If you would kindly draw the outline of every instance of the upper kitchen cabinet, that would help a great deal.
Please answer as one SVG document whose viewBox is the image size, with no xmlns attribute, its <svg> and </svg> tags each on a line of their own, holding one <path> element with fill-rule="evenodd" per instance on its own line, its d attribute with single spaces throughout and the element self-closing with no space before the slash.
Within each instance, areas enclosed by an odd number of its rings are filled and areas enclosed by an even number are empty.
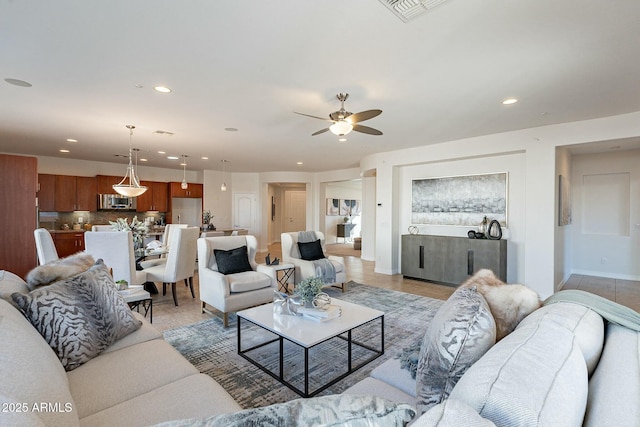
<svg viewBox="0 0 640 427">
<path fill-rule="evenodd" d="M 168 203 L 169 185 L 165 182 L 141 181 L 141 186 L 147 186 L 148 190 L 137 198 L 137 205 L 136 210 L 139 212 L 153 211 L 164 212 L 168 211 Z"/>
<path fill-rule="evenodd" d="M 69 212 L 78 210 L 87 211 L 97 211 L 97 189 L 95 177 L 81 177 L 62 175 L 38 174 L 39 189 L 38 192 L 38 203 L 40 211 L 49 212 Z"/>
<path fill-rule="evenodd" d="M 199 184 L 189 183 L 187 189 L 181 189 L 181 182 L 170 182 L 171 197 L 184 198 L 203 198 L 203 184 Z"/>
<path fill-rule="evenodd" d="M 38 190 L 37 194 L 38 200 L 38 207 L 40 211 L 49 212 L 55 211 L 55 188 L 56 176 L 49 174 L 38 174 Z"/>
<path fill-rule="evenodd" d="M 113 185 L 117 184 L 124 178 L 121 176 L 116 176 L 96 175 L 97 185 L 97 194 L 116 194 L 115 190 L 113 189 Z"/>
</svg>

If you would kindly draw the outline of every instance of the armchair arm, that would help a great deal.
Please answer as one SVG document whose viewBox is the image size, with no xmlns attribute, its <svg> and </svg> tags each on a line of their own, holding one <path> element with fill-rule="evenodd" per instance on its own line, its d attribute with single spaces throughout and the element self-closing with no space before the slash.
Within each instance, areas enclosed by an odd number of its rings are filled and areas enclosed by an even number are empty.
<svg viewBox="0 0 640 427">
<path fill-rule="evenodd" d="M 207 302 L 221 300 L 230 295 L 230 291 L 226 277 L 220 273 L 203 266 L 199 266 L 199 284 L 200 300 Z"/>
<path fill-rule="evenodd" d="M 340 256 L 330 255 L 327 258 L 330 260 L 335 261 L 341 263 L 344 267 L 345 265 L 344 257 Z"/>
<path fill-rule="evenodd" d="M 256 270 L 256 271 L 267 275 L 271 280 L 271 287 L 277 290 L 278 289 L 277 272 L 276 270 L 271 267 L 262 264 L 258 264 Z"/>
<path fill-rule="evenodd" d="M 303 280 L 311 277 L 315 277 L 316 273 L 314 265 L 312 261 L 310 261 L 294 258 L 290 258 L 287 262 L 294 264 L 296 271 L 296 284 L 300 283 Z"/>
</svg>

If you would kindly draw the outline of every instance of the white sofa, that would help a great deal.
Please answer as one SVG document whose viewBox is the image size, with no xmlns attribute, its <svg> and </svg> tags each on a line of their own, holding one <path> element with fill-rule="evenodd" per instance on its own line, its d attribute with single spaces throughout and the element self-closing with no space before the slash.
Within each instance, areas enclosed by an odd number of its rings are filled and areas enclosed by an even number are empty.
<svg viewBox="0 0 640 427">
<path fill-rule="evenodd" d="M 53 350 L 17 308 L 0 297 L 0 426 L 122 426 L 149 425 L 171 420 L 209 416 L 237 411 L 242 409 L 225 390 L 209 376 L 200 373 L 168 343 L 164 341 L 161 334 L 139 314 L 134 313 L 143 323 L 142 327 L 111 345 L 107 350 L 76 369 L 66 372 Z M 5 298 L 14 292 L 24 292 L 28 290 L 24 281 L 10 272 L 0 270 L 0 296 Z"/>
<path fill-rule="evenodd" d="M 607 322 L 598 314 L 585 306 L 566 302 L 559 302 L 540 308 L 524 319 L 514 331 L 492 347 L 464 373 L 453 389 L 448 399 L 430 409 L 414 422 L 413 426 L 589 426 L 615 426 L 640 427 L 640 332 Z M 392 358 L 373 370 L 370 376 L 345 391 L 353 395 L 372 394 L 400 403 L 417 404 L 416 383 L 407 369 L 401 369 L 400 359 Z"/>
</svg>

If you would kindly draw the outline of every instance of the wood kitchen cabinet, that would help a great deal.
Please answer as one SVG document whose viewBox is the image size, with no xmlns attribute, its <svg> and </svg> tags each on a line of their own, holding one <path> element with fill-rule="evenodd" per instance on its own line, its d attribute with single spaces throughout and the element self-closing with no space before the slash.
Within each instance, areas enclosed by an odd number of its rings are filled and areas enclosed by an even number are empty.
<svg viewBox="0 0 640 427">
<path fill-rule="evenodd" d="M 88 211 L 97 211 L 97 189 L 95 177 L 81 177 L 62 175 L 42 174 L 38 174 L 38 206 L 40 211 L 45 212 L 68 212 L 77 210 Z"/>
<path fill-rule="evenodd" d="M 188 183 L 188 189 L 181 189 L 181 182 L 170 182 L 170 193 L 171 197 L 182 198 L 203 198 L 203 184 Z"/>
<path fill-rule="evenodd" d="M 47 212 L 51 212 L 55 211 L 55 188 L 56 176 L 51 174 L 38 174 L 38 190 L 37 194 L 38 200 L 38 207 L 40 211 Z"/>
<path fill-rule="evenodd" d="M 506 281 L 507 263 L 507 240 L 472 239 L 461 237 L 418 235 L 402 235 L 402 258 L 401 263 L 403 276 L 436 282 L 459 285 L 479 270 L 485 268 L 492 270 L 501 281 Z"/>
<path fill-rule="evenodd" d="M 80 231 L 78 232 L 54 232 L 53 234 L 54 242 L 59 258 L 62 258 L 84 250 L 84 233 Z"/>
<path fill-rule="evenodd" d="M 116 176 L 96 175 L 97 187 L 97 194 L 116 194 L 115 190 L 113 189 L 113 185 L 118 184 L 123 178 L 123 176 Z"/>
<path fill-rule="evenodd" d="M 161 212 L 166 212 L 168 209 L 168 205 L 169 185 L 165 182 L 141 181 L 141 186 L 147 186 L 148 190 L 137 198 L 136 212 L 156 211 Z"/>
</svg>

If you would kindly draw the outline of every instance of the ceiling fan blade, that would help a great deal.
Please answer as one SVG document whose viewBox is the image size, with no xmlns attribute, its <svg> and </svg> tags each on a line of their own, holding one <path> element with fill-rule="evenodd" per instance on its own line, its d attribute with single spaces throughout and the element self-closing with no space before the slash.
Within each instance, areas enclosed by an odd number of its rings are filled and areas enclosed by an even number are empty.
<svg viewBox="0 0 640 427">
<path fill-rule="evenodd" d="M 319 131 L 313 133 L 312 136 L 315 136 L 326 132 L 329 131 L 329 128 L 324 128 L 326 129 L 323 129 Z"/>
<path fill-rule="evenodd" d="M 327 118 L 320 117 L 303 113 L 297 112 L 293 112 L 296 114 L 302 115 L 305 116 L 322 120 L 327 121 L 332 121 L 331 119 Z"/>
<path fill-rule="evenodd" d="M 382 135 L 384 134 L 380 131 L 376 129 L 367 126 L 356 124 L 354 125 L 353 126 L 353 131 L 355 131 L 367 134 L 374 135 Z"/>
<path fill-rule="evenodd" d="M 383 110 L 376 109 L 372 109 L 374 110 L 368 110 L 353 114 L 349 116 L 348 117 L 351 122 L 353 124 L 365 121 L 375 117 L 381 114 Z"/>
</svg>

